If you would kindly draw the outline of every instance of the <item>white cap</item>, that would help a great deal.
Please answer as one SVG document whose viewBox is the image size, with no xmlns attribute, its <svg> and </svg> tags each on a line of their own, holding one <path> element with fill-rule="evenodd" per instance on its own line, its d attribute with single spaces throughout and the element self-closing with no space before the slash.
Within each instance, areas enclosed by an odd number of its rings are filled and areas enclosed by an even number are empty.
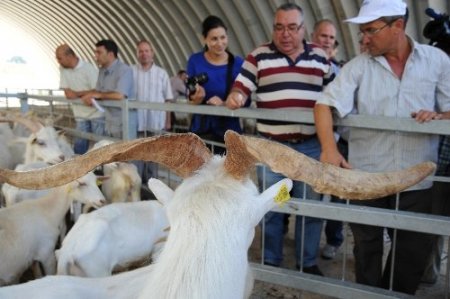
<svg viewBox="0 0 450 299">
<path fill-rule="evenodd" d="M 407 5 L 401 0 L 364 0 L 360 9 L 358 16 L 356 17 L 344 20 L 344 22 L 348 22 L 352 23 L 361 24 L 368 23 L 376 20 L 382 17 L 397 16 L 402 16 L 406 14 L 406 9 Z"/>
</svg>

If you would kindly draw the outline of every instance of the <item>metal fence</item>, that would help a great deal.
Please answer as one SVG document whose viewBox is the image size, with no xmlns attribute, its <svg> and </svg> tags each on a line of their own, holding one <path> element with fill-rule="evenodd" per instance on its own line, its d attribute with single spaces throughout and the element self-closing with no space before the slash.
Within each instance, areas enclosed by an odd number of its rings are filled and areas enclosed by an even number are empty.
<svg viewBox="0 0 450 299">
<path fill-rule="evenodd" d="M 275 208 L 274 211 L 297 215 L 355 223 L 420 232 L 443 236 L 448 241 L 450 234 L 450 217 L 358 206 L 349 203 L 343 204 L 311 200 L 303 198 L 292 201 L 284 206 Z M 273 283 L 338 298 L 406 298 L 410 296 L 387 290 L 357 284 L 347 279 L 347 271 L 351 271 L 346 264 L 345 251 L 342 266 L 341 277 L 332 278 L 315 276 L 297 271 L 266 266 L 261 263 L 251 263 L 257 280 Z M 102 101 L 102 105 L 122 108 L 123 139 L 127 139 L 128 109 L 144 109 L 170 111 L 188 114 L 192 113 L 212 115 L 239 117 L 245 119 L 261 119 L 308 123 L 312 124 L 314 121 L 312 113 L 308 112 L 285 109 L 260 109 L 244 108 L 232 111 L 222 107 L 169 103 L 148 103 L 133 101 Z M 444 135 L 450 135 L 450 120 L 442 120 L 419 124 L 412 119 L 361 115 L 351 115 L 335 123 L 339 126 L 380 129 L 391 131 L 424 133 Z M 62 96 L 54 96 L 52 91 L 44 92 L 27 91 L 23 93 L 0 93 L 0 98 L 9 99 L 19 99 L 22 106 L 22 111 L 29 109 L 33 101 L 47 102 L 46 108 L 49 115 L 56 115 L 58 107 L 66 107 L 70 104 L 80 104 L 80 100 L 68 101 Z M 68 133 L 74 136 L 95 140 L 103 139 L 102 137 L 87 133 L 77 131 L 70 127 L 63 127 Z M 448 299 L 449 293 L 449 276 L 450 266 L 447 258 L 446 272 L 444 286 L 445 290 L 439 295 Z M 450 177 L 444 177 L 432 176 L 426 179 L 450 184 Z M 395 247 L 395 238 L 392 243 Z M 450 247 L 446 251 L 450 252 Z"/>
</svg>

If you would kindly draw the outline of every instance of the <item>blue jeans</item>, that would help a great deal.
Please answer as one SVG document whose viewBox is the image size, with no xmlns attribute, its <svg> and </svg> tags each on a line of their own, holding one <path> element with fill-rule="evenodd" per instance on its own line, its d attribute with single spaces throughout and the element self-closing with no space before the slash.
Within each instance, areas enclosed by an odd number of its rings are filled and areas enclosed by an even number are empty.
<svg viewBox="0 0 450 299">
<path fill-rule="evenodd" d="M 147 185 L 149 179 L 152 178 L 158 178 L 158 171 L 159 167 L 158 163 L 152 162 L 147 162 L 139 160 L 135 160 L 137 161 L 132 161 L 132 162 L 137 168 L 143 184 Z M 155 136 L 157 135 L 149 131 L 139 131 L 137 134 L 137 138 L 143 138 Z"/>
<path fill-rule="evenodd" d="M 343 242 L 344 238 L 343 233 L 343 221 L 327 220 L 326 223 L 325 230 L 326 240 L 327 244 L 336 247 L 340 247 Z M 339 151 L 347 160 L 348 157 L 348 143 L 341 137 L 337 144 Z M 335 196 L 331 196 L 331 202 L 341 203 L 345 203 L 345 200 L 342 200 Z"/>
<path fill-rule="evenodd" d="M 328 220 L 327 219 L 325 228 L 326 242 L 327 244 L 336 247 L 340 247 L 342 244 L 344 239 L 343 232 L 343 221 Z M 341 202 L 341 201 L 333 196 L 332 197 L 331 202 Z"/>
<path fill-rule="evenodd" d="M 76 129 L 82 132 L 92 133 L 98 135 L 104 135 L 104 118 L 98 118 L 94 119 L 76 119 Z M 74 150 L 75 154 L 81 155 L 87 152 L 89 148 L 89 140 L 81 138 L 74 138 Z"/>
<path fill-rule="evenodd" d="M 316 259 L 318 254 L 323 220 L 311 217 L 305 217 L 305 230 L 303 254 L 303 260 L 301 251 L 302 241 L 301 237 L 303 222 L 302 220 L 303 216 L 296 216 L 295 235 L 296 261 L 298 266 L 303 261 L 303 267 L 310 267 L 316 265 Z M 268 212 L 265 217 L 265 233 L 264 256 L 264 262 L 268 264 L 279 266 L 283 259 L 283 249 L 284 235 L 287 231 L 288 216 L 290 215 L 276 212 Z M 294 144 L 287 142 L 280 142 L 314 159 L 319 159 L 321 148 L 317 138 L 313 138 L 300 143 Z M 263 167 L 258 167 L 257 171 L 258 177 L 258 181 L 261 191 L 264 186 L 268 187 L 284 178 L 281 174 L 273 173 L 270 169 Z M 311 187 L 299 181 L 295 181 L 291 193 L 292 197 L 303 198 L 303 186 L 306 186 L 306 199 L 321 200 L 321 195 L 313 191 Z"/>
</svg>

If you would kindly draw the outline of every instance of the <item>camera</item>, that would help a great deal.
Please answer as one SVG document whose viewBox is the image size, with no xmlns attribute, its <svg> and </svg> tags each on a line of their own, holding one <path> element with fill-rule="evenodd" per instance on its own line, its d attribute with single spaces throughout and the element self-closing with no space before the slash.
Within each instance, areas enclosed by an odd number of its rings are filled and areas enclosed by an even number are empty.
<svg viewBox="0 0 450 299">
<path fill-rule="evenodd" d="M 432 8 L 426 8 L 425 13 L 433 19 L 426 24 L 423 30 L 423 36 L 431 41 L 429 44 L 439 48 L 443 50 L 448 54 L 450 54 L 450 19 L 449 15 L 435 12 Z"/>
<path fill-rule="evenodd" d="M 205 83 L 208 81 L 208 77 L 207 73 L 200 73 L 200 74 L 190 77 L 186 80 L 186 86 L 189 91 L 189 93 L 194 93 L 196 89 L 196 84 L 200 84 L 200 85 Z"/>
</svg>

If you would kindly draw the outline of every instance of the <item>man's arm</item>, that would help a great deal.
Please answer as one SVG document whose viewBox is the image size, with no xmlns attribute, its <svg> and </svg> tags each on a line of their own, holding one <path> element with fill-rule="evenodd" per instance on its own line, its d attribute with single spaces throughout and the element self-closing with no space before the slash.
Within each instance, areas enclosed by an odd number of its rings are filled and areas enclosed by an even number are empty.
<svg viewBox="0 0 450 299">
<path fill-rule="evenodd" d="M 322 104 L 316 104 L 314 108 L 314 116 L 316 129 L 319 140 L 321 144 L 321 152 L 320 161 L 323 162 L 328 163 L 345 168 L 351 168 L 351 167 L 338 150 L 333 130 L 333 120 L 331 111 L 330 106 Z"/>
<path fill-rule="evenodd" d="M 95 90 L 77 91 L 75 91 L 69 88 L 64 88 L 65 97 L 68 99 L 75 99 L 80 98 L 86 94 L 92 92 L 96 91 Z"/>
<path fill-rule="evenodd" d="M 94 90 L 95 91 L 90 91 L 81 96 L 81 100 L 88 106 L 92 106 L 92 99 L 103 100 L 122 100 L 126 98 L 127 97 L 123 94 L 119 92 L 101 92 Z"/>
</svg>

